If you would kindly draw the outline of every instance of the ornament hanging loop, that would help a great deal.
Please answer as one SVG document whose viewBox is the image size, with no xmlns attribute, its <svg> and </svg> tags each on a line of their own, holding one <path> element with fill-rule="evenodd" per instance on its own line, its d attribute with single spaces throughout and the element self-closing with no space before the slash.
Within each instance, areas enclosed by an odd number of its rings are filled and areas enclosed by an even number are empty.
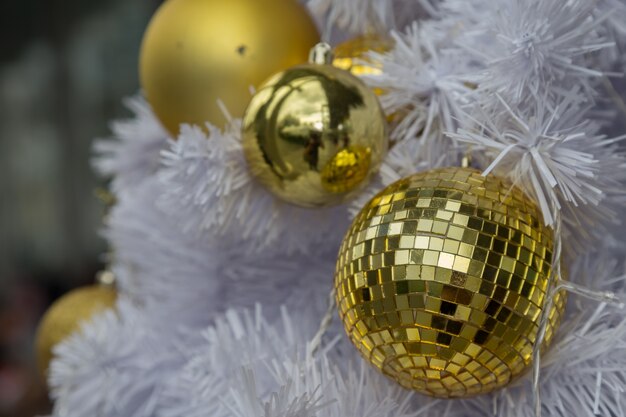
<svg viewBox="0 0 626 417">
<path fill-rule="evenodd" d="M 328 43 L 324 42 L 320 42 L 313 47 L 310 52 L 309 57 L 309 63 L 313 64 L 322 65 L 331 65 L 333 60 L 333 54 L 332 47 Z"/>
<path fill-rule="evenodd" d="M 335 309 L 335 305 L 336 289 L 333 287 L 329 294 L 328 299 L 327 309 L 325 314 L 320 323 L 320 327 L 312 339 L 310 343 L 311 356 L 316 356 L 318 352 L 322 345 L 323 338 L 327 333 L 330 327 Z"/>
</svg>

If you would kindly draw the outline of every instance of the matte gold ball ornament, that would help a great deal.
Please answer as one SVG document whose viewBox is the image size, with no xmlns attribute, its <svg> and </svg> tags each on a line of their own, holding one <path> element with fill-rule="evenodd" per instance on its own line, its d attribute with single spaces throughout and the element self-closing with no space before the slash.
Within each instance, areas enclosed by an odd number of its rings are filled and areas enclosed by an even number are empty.
<svg viewBox="0 0 626 417">
<path fill-rule="evenodd" d="M 110 275 L 108 271 L 99 284 L 75 289 L 57 300 L 47 311 L 40 322 L 36 337 L 36 351 L 39 368 L 45 375 L 54 356 L 53 351 L 54 347 L 78 330 L 83 323 L 90 320 L 97 314 L 115 306 L 117 292 L 111 282 L 107 280 Z"/>
<path fill-rule="evenodd" d="M 494 175 L 482 176 L 480 172 L 469 168 L 444 168 L 421 173 L 401 180 L 389 186 L 370 201 L 355 219 L 344 240 L 338 257 L 335 279 L 338 309 L 348 335 L 365 359 L 403 386 L 432 396 L 450 398 L 483 394 L 504 386 L 529 368 L 552 268 L 553 230 L 544 225 L 538 206 L 518 188 Z M 549 313 L 549 322 L 543 347 L 549 344 L 560 322 L 565 303 L 565 294 L 559 292 Z"/>
<path fill-rule="evenodd" d="M 225 125 L 226 119 L 216 101 L 222 100 L 233 117 L 240 117 L 250 99 L 250 87 L 256 87 L 273 73 L 306 61 L 310 48 L 319 41 L 319 35 L 312 19 L 302 5 L 296 0 L 167 0 L 160 7 L 150 22 L 143 39 L 140 57 L 140 80 L 146 98 L 165 127 L 173 134 L 177 135 L 181 123 L 188 123 L 204 126 L 207 121 L 219 126 Z"/>
<path fill-rule="evenodd" d="M 311 63 L 293 67 L 275 75 L 262 85 L 253 98 L 244 115 L 242 136 L 244 151 L 251 173 L 273 194 L 290 203 L 306 207 L 320 207 L 338 204 L 347 200 L 364 186 L 372 173 L 377 171 L 386 153 L 388 145 L 385 117 L 374 93 L 360 80 L 348 72 L 330 65 L 332 55 L 328 44 L 319 44 L 311 53 Z"/>
</svg>

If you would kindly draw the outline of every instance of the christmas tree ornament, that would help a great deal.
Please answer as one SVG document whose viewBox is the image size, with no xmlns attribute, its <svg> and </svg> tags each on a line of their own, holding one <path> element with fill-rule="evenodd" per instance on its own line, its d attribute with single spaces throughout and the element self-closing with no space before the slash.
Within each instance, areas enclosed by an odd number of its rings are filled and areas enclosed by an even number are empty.
<svg viewBox="0 0 626 417">
<path fill-rule="evenodd" d="M 538 206 L 515 186 L 494 175 L 483 176 L 471 168 L 443 168 L 422 173 L 403 179 L 389 186 L 372 199 L 355 219 L 341 246 L 336 269 L 335 284 L 339 312 L 349 337 L 365 358 L 384 373 L 405 387 L 437 397 L 463 397 L 485 393 L 506 385 L 530 366 L 551 272 L 554 232 L 544 224 Z M 549 313 L 549 324 L 544 340 L 544 347 L 550 343 L 564 310 L 565 296 L 559 292 Z"/>
<path fill-rule="evenodd" d="M 221 99 L 232 116 L 240 117 L 250 99 L 250 86 L 255 87 L 276 71 L 304 62 L 311 47 L 320 40 L 314 23 L 303 6 L 294 0 L 169 0 L 164 2 L 151 21 L 143 39 L 140 60 L 140 77 L 143 90 L 154 111 L 165 127 L 173 134 L 177 135 L 181 123 L 189 123 L 203 126 L 207 121 L 221 127 L 226 121 L 217 101 Z"/>
<path fill-rule="evenodd" d="M 339 68 L 349 71 L 355 76 L 372 75 L 379 75 L 383 73 L 382 63 L 376 61 L 367 55 L 371 52 L 384 53 L 389 51 L 393 48 L 394 44 L 393 40 L 389 37 L 373 34 L 368 34 L 348 40 L 338 45 L 334 49 L 334 54 L 333 65 Z"/>
<path fill-rule="evenodd" d="M 386 121 L 375 94 L 362 82 L 347 71 L 331 66 L 332 54 L 328 44 L 320 44 L 312 50 L 309 64 L 300 65 L 274 75 L 258 90 L 245 113 L 243 121 L 243 141 L 244 151 L 252 174 L 274 194 L 287 202 L 306 207 L 318 207 L 338 204 L 348 199 L 365 185 L 369 176 L 378 169 L 387 150 Z"/>
<path fill-rule="evenodd" d="M 394 43 L 393 39 L 387 36 L 375 34 L 367 34 L 346 41 L 338 45 L 334 49 L 334 54 L 333 65 L 337 67 L 348 71 L 358 77 L 383 74 L 383 64 L 368 55 L 371 52 L 376 52 L 382 54 L 388 52 L 394 47 Z M 387 115 L 387 120 L 390 125 L 402 118 L 403 112 L 398 111 Z M 381 88 L 373 88 L 374 93 L 379 96 L 385 95 L 385 90 Z"/>
<path fill-rule="evenodd" d="M 36 350 L 39 368 L 45 374 L 53 357 L 53 351 L 54 347 L 80 328 L 83 322 L 89 321 L 95 315 L 107 309 L 114 307 L 117 295 L 114 285 L 114 279 L 112 273 L 107 270 L 98 274 L 98 284 L 76 289 L 63 296 L 50 307 L 43 317 L 39 325 L 36 338 Z"/>
</svg>

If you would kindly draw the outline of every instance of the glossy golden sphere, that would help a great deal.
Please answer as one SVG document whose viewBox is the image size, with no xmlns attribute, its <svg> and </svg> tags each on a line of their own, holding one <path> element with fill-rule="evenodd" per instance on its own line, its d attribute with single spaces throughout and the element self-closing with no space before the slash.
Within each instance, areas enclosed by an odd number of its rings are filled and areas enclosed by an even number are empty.
<svg viewBox="0 0 626 417">
<path fill-rule="evenodd" d="M 240 117 L 251 97 L 250 86 L 256 87 L 274 72 L 306 62 L 310 48 L 320 39 L 313 21 L 297 0 L 166 0 L 152 19 L 144 36 L 140 58 L 140 77 L 143 91 L 163 125 L 173 134 L 177 134 L 181 123 L 190 123 L 204 126 L 207 121 L 219 126 L 225 125 L 226 120 L 217 103 L 220 98 L 234 117 Z"/>
<path fill-rule="evenodd" d="M 362 82 L 348 72 L 326 65 L 308 64 L 293 68 L 275 75 L 262 86 L 252 100 L 244 116 L 243 129 L 244 150 L 252 174 L 274 194 L 287 202 L 306 207 L 319 207 L 341 203 L 360 190 L 372 173 L 377 171 L 387 150 L 386 121 L 376 97 Z"/>
<path fill-rule="evenodd" d="M 387 36 L 375 35 L 371 34 L 357 37 L 346 41 L 338 45 L 334 49 L 334 54 L 333 65 L 339 68 L 349 71 L 356 76 L 371 75 L 379 75 L 383 73 L 382 64 L 374 60 L 367 54 L 371 52 L 384 53 L 388 52 L 393 48 L 394 44 L 393 40 Z"/>
<path fill-rule="evenodd" d="M 53 348 L 73 333 L 78 330 L 83 322 L 89 320 L 96 314 L 114 306 L 117 296 L 116 290 L 110 285 L 94 285 L 74 290 L 60 298 L 50 307 L 41 320 L 36 337 L 36 350 L 39 368 L 45 374 L 53 357 Z"/>
<path fill-rule="evenodd" d="M 376 52 L 382 54 L 386 53 L 393 49 L 394 45 L 394 40 L 385 35 L 367 34 L 346 41 L 336 46 L 334 52 L 333 66 L 346 70 L 358 77 L 372 75 L 383 75 L 383 63 L 368 56 L 369 52 Z M 401 118 L 402 112 L 396 112 L 387 115 L 386 120 L 392 125 Z M 374 93 L 378 96 L 385 95 L 385 90 L 381 88 L 373 88 Z"/>
<path fill-rule="evenodd" d="M 506 385 L 530 366 L 551 269 L 554 231 L 543 224 L 540 210 L 520 189 L 494 175 L 484 177 L 477 171 L 467 168 L 444 168 L 415 175 L 392 184 L 371 200 L 355 219 L 342 244 L 336 268 L 335 284 L 339 312 L 349 337 L 365 358 L 384 373 L 405 387 L 437 397 L 463 397 L 485 393 Z M 551 320 L 543 343 L 549 344 L 559 324 L 565 303 L 565 294 L 558 294 L 549 316 Z"/>
</svg>

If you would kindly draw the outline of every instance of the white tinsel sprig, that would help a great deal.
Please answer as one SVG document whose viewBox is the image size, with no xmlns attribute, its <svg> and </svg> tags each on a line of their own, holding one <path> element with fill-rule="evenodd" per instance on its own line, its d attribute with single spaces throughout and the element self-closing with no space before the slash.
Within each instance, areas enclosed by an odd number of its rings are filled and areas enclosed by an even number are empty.
<svg viewBox="0 0 626 417">
<path fill-rule="evenodd" d="M 226 403 L 230 390 L 247 390 L 244 394 L 254 391 L 257 398 L 271 394 L 273 379 L 265 363 L 303 354 L 306 341 L 312 333 L 314 325 L 301 322 L 296 326 L 287 312 L 283 310 L 278 322 L 269 322 L 265 317 L 259 305 L 252 311 L 246 310 L 240 311 L 230 310 L 216 318 L 214 324 L 202 332 L 202 342 L 190 350 L 188 362 L 168 384 L 160 401 L 161 415 L 165 417 L 190 416 L 216 416 L 229 415 L 228 409 L 236 408 L 237 400 Z M 253 387 L 241 383 L 239 378 L 242 368 L 248 369 L 255 374 Z M 258 403 L 244 397 L 244 405 L 256 409 Z"/>
<path fill-rule="evenodd" d="M 171 381 L 163 394 L 160 406 L 164 417 L 191 416 L 232 417 L 301 417 L 305 416 L 346 417 L 406 417 L 415 415 L 413 395 L 387 380 L 354 355 L 342 358 L 336 356 L 332 344 L 326 345 L 313 356 L 308 345 L 312 332 L 305 315 L 295 312 L 290 315 L 285 309 L 279 322 L 268 323 L 257 306 L 254 312 L 232 311 L 216 319 L 216 324 L 204 332 L 204 343 L 198 346 L 179 375 Z"/>
<path fill-rule="evenodd" d="M 144 306 L 151 315 L 175 326 L 197 324 L 205 327 L 210 319 L 210 313 L 224 308 L 223 301 L 219 295 L 224 283 L 217 278 L 217 273 L 228 249 L 228 245 L 213 241 L 205 236 L 185 233 L 170 216 L 154 204 L 164 192 L 158 178 L 150 178 L 133 192 L 121 195 L 106 220 L 105 236 L 115 249 L 115 263 L 113 267 L 117 277 L 117 284 L 123 293 Z"/>
<path fill-rule="evenodd" d="M 150 318 L 125 299 L 121 299 L 114 310 L 107 311 L 84 323 L 79 331 L 55 347 L 55 357 L 51 362 L 49 384 L 54 402 L 54 417 L 108 416 L 113 417 L 143 417 L 155 415 L 156 400 L 163 384 L 171 373 L 182 365 L 183 357 L 174 343 L 161 340 L 162 333 L 151 325 Z"/>
<path fill-rule="evenodd" d="M 234 417 L 316 417 L 321 409 L 325 408 L 325 404 L 320 404 L 320 399 L 316 391 L 304 393 L 300 395 L 294 394 L 295 389 L 293 380 L 289 380 L 276 391 L 271 393 L 266 400 L 259 396 L 254 371 L 244 368 L 241 373 L 237 389 L 231 388 L 229 402 L 225 402 L 228 409 Z"/>
<path fill-rule="evenodd" d="M 440 48 L 436 40 L 420 29 L 419 24 L 415 23 L 402 33 L 391 32 L 395 44 L 394 48 L 388 53 L 370 52 L 370 58 L 375 62 L 379 62 L 383 69 L 382 74 L 366 76 L 365 80 L 372 86 L 382 89 L 385 93 L 381 96 L 381 103 L 387 114 L 396 114 L 402 119 L 393 130 L 391 137 L 397 140 L 406 140 L 420 137 L 422 141 L 438 140 L 437 135 L 432 135 L 431 131 L 441 131 L 454 130 L 458 124 L 458 120 L 463 116 L 462 107 L 469 102 L 469 96 L 473 91 L 475 71 L 471 62 L 459 48 Z M 436 156 L 427 145 L 423 147 L 424 159 L 432 162 Z"/>
<path fill-rule="evenodd" d="M 393 3 L 389 0 L 308 0 L 308 7 L 314 15 L 321 16 L 326 16 L 328 25 L 335 25 L 352 33 L 361 34 L 394 26 Z"/>
<path fill-rule="evenodd" d="M 478 107 L 474 121 L 474 127 L 461 129 L 449 135 L 458 141 L 469 144 L 473 151 L 485 153 L 489 162 L 485 169 L 485 175 L 493 171 L 509 177 L 513 183 L 521 187 L 538 201 L 547 225 L 553 225 L 552 209 L 556 208 L 564 212 L 563 218 L 570 221 L 570 226 L 578 221 L 589 223 L 600 218 L 610 222 L 615 219 L 611 214 L 612 202 L 606 200 L 621 195 L 623 176 L 621 168 L 626 161 L 616 145 L 621 138 L 607 138 L 599 132 L 599 125 L 580 117 L 588 113 L 574 94 L 562 99 L 553 111 L 542 100 L 533 106 L 524 108 L 513 107 L 498 96 L 499 107 L 490 111 Z"/>
<path fill-rule="evenodd" d="M 343 231 L 337 224 L 347 224 L 346 207 L 309 209 L 297 207 L 278 199 L 270 193 L 250 175 L 242 146 L 239 120 L 232 120 L 224 132 L 212 126 L 207 126 L 208 133 L 197 127 L 184 127 L 177 141 L 171 141 L 169 148 L 163 152 L 163 166 L 158 174 L 163 186 L 163 194 L 159 199 L 159 206 L 181 225 L 182 229 L 191 234 L 200 234 L 214 238 L 226 238 L 231 242 L 245 243 L 245 252 L 260 252 L 270 249 L 278 253 L 310 252 L 313 247 L 328 247 L 328 242 L 339 242 Z"/>
<path fill-rule="evenodd" d="M 239 139 L 241 120 L 232 120 L 223 131 L 213 125 L 206 123 L 207 132 L 196 126 L 183 125 L 179 137 L 169 142 L 169 147 L 162 152 L 163 168 L 159 174 L 164 184 L 165 193 L 161 198 L 164 207 L 172 207 L 180 211 L 180 218 L 184 220 L 183 226 L 186 231 L 211 229 L 232 221 L 228 216 L 236 216 L 236 208 L 223 205 L 224 199 L 237 192 L 249 182 L 246 164 Z"/>
<path fill-rule="evenodd" d="M 159 154 L 165 146 L 169 135 L 162 126 L 152 111 L 148 103 L 141 96 L 126 99 L 125 104 L 134 114 L 134 119 L 113 122 L 111 126 L 113 133 L 113 138 L 96 140 L 93 147 L 96 155 L 91 163 L 100 175 L 113 178 L 111 188 L 114 193 L 120 193 L 131 189 L 155 174 L 159 166 L 160 158 Z"/>
<path fill-rule="evenodd" d="M 566 93 L 566 89 L 572 86 L 582 87 L 588 94 L 593 91 L 590 78 L 601 76 L 606 69 L 595 67 L 590 57 L 591 53 L 614 46 L 614 42 L 601 36 L 599 29 L 613 13 L 610 9 L 599 15 L 594 13 L 600 1 L 577 0 L 565 1 L 519 0 L 507 0 L 494 3 L 486 10 L 483 21 L 476 27 L 469 29 L 469 37 L 458 37 L 458 43 L 474 56 L 475 61 L 484 63 L 483 75 L 479 83 L 481 89 L 501 95 L 514 104 L 531 103 L 548 99 L 553 100 Z"/>
<path fill-rule="evenodd" d="M 333 28 L 338 28 L 353 35 L 359 35 L 377 33 L 385 33 L 393 29 L 401 29 L 417 19 L 425 17 L 433 13 L 436 9 L 431 0 L 306 0 L 308 7 L 315 16 L 325 20 L 324 40 L 329 40 Z"/>
</svg>

